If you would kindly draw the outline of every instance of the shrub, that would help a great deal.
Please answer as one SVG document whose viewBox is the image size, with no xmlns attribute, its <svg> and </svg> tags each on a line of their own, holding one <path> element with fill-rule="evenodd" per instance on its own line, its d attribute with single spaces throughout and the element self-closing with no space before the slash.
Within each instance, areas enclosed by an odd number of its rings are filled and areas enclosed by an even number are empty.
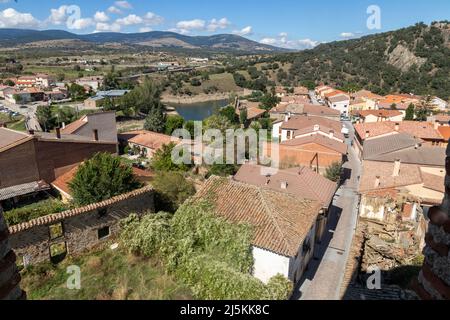
<svg viewBox="0 0 450 320">
<path fill-rule="evenodd" d="M 195 194 L 195 189 L 194 184 L 186 180 L 183 174 L 179 172 L 166 172 L 162 171 L 157 173 L 157 174 L 152 182 L 153 187 L 154 187 L 158 194 L 159 205 L 162 205 L 162 207 L 157 209 L 165 210 L 173 212 L 177 210 L 179 206 L 183 204 L 188 198 Z"/>
<path fill-rule="evenodd" d="M 42 201 L 8 211 L 4 212 L 4 216 L 9 226 L 15 225 L 29 221 L 37 218 L 55 213 L 63 212 L 64 211 L 70 209 L 70 206 L 65 204 L 59 200 L 53 199 L 47 199 Z"/>
</svg>

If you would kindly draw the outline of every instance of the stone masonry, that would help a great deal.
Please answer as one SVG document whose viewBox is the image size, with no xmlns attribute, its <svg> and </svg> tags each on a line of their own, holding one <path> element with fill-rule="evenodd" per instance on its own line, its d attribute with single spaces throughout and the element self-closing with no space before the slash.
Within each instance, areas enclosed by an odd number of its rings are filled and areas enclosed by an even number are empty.
<svg viewBox="0 0 450 320">
<path fill-rule="evenodd" d="M 11 249 L 8 238 L 9 232 L 7 228 L 6 223 L 3 217 L 3 212 L 0 206 L 0 300 L 12 300 L 25 299 L 25 293 L 20 289 L 19 284 L 21 279 L 16 266 L 16 258 L 15 254 Z"/>
<path fill-rule="evenodd" d="M 428 232 L 425 238 L 426 246 L 424 250 L 425 259 L 423 267 L 419 275 L 417 283 L 415 285 L 415 290 L 423 300 L 450 300 L 450 256 L 449 252 L 450 244 L 450 144 L 447 150 L 445 188 L 446 192 L 444 200 L 441 206 L 431 208 L 428 214 L 430 221 Z"/>
</svg>

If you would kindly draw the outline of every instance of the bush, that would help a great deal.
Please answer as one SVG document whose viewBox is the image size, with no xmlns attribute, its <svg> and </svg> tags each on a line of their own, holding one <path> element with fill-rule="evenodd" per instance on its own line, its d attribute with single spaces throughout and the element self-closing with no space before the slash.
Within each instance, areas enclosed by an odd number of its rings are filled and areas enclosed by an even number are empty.
<svg viewBox="0 0 450 320">
<path fill-rule="evenodd" d="M 154 153 L 151 165 L 154 170 L 159 171 L 186 171 L 190 169 L 190 165 L 182 164 L 177 164 L 172 161 L 172 152 L 176 145 L 172 142 L 167 145 L 164 145 Z"/>
<path fill-rule="evenodd" d="M 187 203 L 180 207 L 172 218 L 166 214 L 144 216 L 140 222 L 135 215 L 123 221 L 123 231 L 121 237 L 125 247 L 145 255 L 156 255 L 162 258 L 167 269 L 190 287 L 198 299 L 254 300 L 265 299 L 286 299 L 292 289 L 290 282 L 282 276 L 277 276 L 270 280 L 267 285 L 250 275 L 253 264 L 251 241 L 253 234 L 251 227 L 245 224 L 233 224 L 217 216 L 214 212 L 214 208 L 206 201 Z"/>
<path fill-rule="evenodd" d="M 64 211 L 70 209 L 70 206 L 65 204 L 59 200 L 53 199 L 47 199 L 33 204 L 10 210 L 11 211 L 4 212 L 4 216 L 8 225 L 10 226 L 15 225 L 29 221 L 37 218 L 55 213 L 63 212 Z"/>
<path fill-rule="evenodd" d="M 178 172 L 158 172 L 153 181 L 152 180 L 152 184 L 158 194 L 158 205 L 163 207 L 156 209 L 160 210 L 164 210 L 172 212 L 176 211 L 180 205 L 181 205 L 190 197 L 195 194 L 196 190 L 192 182 L 187 181 L 182 173 Z"/>
<path fill-rule="evenodd" d="M 328 179 L 334 182 L 336 182 L 340 181 L 342 173 L 342 164 L 337 162 L 334 162 L 326 169 L 325 176 Z"/>
</svg>

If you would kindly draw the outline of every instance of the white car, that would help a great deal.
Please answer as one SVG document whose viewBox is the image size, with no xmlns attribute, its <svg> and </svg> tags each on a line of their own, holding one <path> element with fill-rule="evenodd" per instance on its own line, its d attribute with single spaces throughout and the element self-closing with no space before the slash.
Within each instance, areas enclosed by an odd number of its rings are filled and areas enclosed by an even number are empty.
<svg viewBox="0 0 450 320">
<path fill-rule="evenodd" d="M 350 131 L 347 127 L 343 126 L 341 132 L 344 136 L 348 137 L 350 132 Z"/>
</svg>

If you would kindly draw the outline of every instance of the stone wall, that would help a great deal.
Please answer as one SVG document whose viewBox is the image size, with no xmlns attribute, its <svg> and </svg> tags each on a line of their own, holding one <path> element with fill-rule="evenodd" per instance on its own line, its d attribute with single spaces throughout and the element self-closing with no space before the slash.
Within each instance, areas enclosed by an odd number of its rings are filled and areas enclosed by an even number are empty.
<svg viewBox="0 0 450 320">
<path fill-rule="evenodd" d="M 445 187 L 446 193 L 445 198 L 442 205 L 438 207 L 434 207 L 430 209 L 428 214 L 430 221 L 428 232 L 425 238 L 426 246 L 424 250 L 425 259 L 423 267 L 418 277 L 418 281 L 415 285 L 415 290 L 423 300 L 450 300 L 450 256 L 449 252 L 450 244 L 450 146 L 447 150 Z"/>
<path fill-rule="evenodd" d="M 95 204 L 39 218 L 26 223 L 10 227 L 10 242 L 18 257 L 18 263 L 28 265 L 47 261 L 57 258 L 62 258 L 66 255 L 74 255 L 90 249 L 114 236 L 118 235 L 120 228 L 119 221 L 133 213 L 140 215 L 150 212 L 154 212 L 154 192 L 149 186 L 141 189 Z"/>
<path fill-rule="evenodd" d="M 19 286 L 20 280 L 20 276 L 15 263 L 16 259 L 15 253 L 11 249 L 8 239 L 9 233 L 7 228 L 6 223 L 3 217 L 3 212 L 0 206 L 0 300 L 11 300 L 24 299 L 26 294 L 22 291 Z"/>
</svg>

